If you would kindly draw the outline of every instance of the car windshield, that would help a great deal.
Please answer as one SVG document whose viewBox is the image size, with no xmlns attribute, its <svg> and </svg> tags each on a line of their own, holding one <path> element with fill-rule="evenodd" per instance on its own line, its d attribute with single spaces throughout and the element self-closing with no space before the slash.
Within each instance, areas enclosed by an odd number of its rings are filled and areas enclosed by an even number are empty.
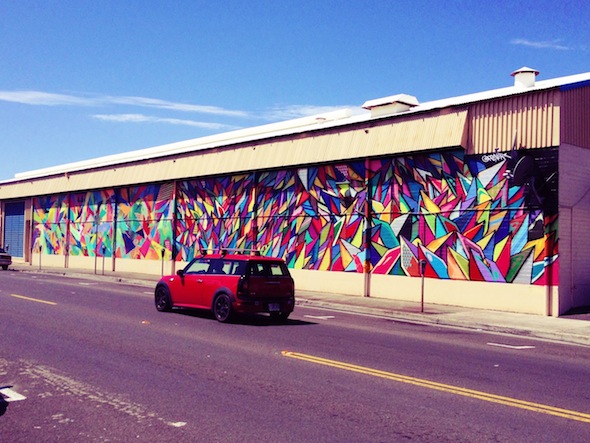
<svg viewBox="0 0 590 443">
<path fill-rule="evenodd" d="M 6 253 L 6 251 L 4 250 L 5 249 L 0 247 L 0 253 Z"/>
</svg>

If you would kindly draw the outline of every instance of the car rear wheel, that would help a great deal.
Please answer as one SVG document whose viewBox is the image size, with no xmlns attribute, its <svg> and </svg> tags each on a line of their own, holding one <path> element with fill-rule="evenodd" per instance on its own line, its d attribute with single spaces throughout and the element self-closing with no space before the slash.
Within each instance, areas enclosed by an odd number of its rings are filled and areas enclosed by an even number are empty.
<svg viewBox="0 0 590 443">
<path fill-rule="evenodd" d="M 6 271 L 7 269 L 8 271 L 8 265 L 2 265 L 2 269 Z"/>
<path fill-rule="evenodd" d="M 163 312 L 170 311 L 172 307 L 171 299 L 169 290 L 164 286 L 157 286 L 155 293 L 155 304 L 157 310 Z"/>
<path fill-rule="evenodd" d="M 231 320 L 233 314 L 231 300 L 227 294 L 219 294 L 215 299 L 213 305 L 213 312 L 215 317 L 218 321 L 223 323 L 228 322 Z"/>
</svg>

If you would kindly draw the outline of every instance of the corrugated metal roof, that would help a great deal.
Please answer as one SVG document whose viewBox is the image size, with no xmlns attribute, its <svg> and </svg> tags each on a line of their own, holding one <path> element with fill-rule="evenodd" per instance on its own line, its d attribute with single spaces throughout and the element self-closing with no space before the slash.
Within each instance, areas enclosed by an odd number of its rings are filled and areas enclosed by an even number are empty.
<svg viewBox="0 0 590 443">
<path fill-rule="evenodd" d="M 114 155 L 17 174 L 14 179 L 18 180 L 80 170 L 90 169 L 105 166 L 202 150 L 246 142 L 251 142 L 289 134 L 293 135 L 323 128 L 335 128 L 382 118 L 382 116 L 374 117 L 368 112 L 355 115 L 348 108 L 338 111 L 282 122 L 184 141 L 161 146 Z M 433 110 L 466 105 L 489 100 L 572 85 L 590 81 L 590 72 L 536 82 L 533 87 L 524 89 L 519 87 L 513 86 L 422 103 L 396 116 L 403 116 L 422 113 Z M 369 102 L 378 102 L 383 99 L 369 100 Z"/>
<path fill-rule="evenodd" d="M 93 170 L 64 173 L 46 177 L 29 178 L 14 184 L 0 184 L 0 198 L 4 199 L 120 186 L 257 170 L 278 168 L 370 157 L 465 145 L 467 134 L 467 109 L 458 109 L 451 112 L 447 110 L 426 114 L 409 116 L 403 119 L 392 119 L 369 122 L 335 130 L 319 130 L 306 134 L 299 134 L 223 147 L 130 163 L 106 166 Z"/>
<path fill-rule="evenodd" d="M 204 137 L 133 151 L 101 157 L 89 160 L 75 162 L 16 174 L 15 179 L 19 180 L 47 176 L 69 172 L 86 170 L 126 163 L 169 156 L 174 155 L 199 151 L 261 140 L 269 138 L 300 133 L 306 131 L 328 127 L 340 120 L 348 120 L 352 113 L 350 109 L 339 110 L 301 118 L 249 128 L 242 129 Z"/>
<path fill-rule="evenodd" d="M 433 101 L 423 103 L 408 112 L 421 112 L 427 110 L 452 106 L 463 105 L 492 100 L 500 98 L 557 88 L 567 85 L 572 85 L 583 82 L 590 81 L 590 72 L 585 73 L 545 80 L 537 81 L 533 87 L 522 89 L 524 88 L 513 86 L 486 91 Z"/>
<path fill-rule="evenodd" d="M 419 104 L 408 111 L 391 116 L 372 117 L 369 113 L 354 116 L 347 110 L 180 142 L 168 145 L 18 174 L 15 179 L 0 182 L 0 199 L 15 198 L 76 190 L 93 189 L 261 169 L 283 167 L 456 146 L 466 147 L 470 153 L 489 153 L 497 148 L 504 150 L 511 149 L 515 133 L 517 146 L 534 147 L 558 146 L 560 141 L 559 100 L 559 88 L 590 82 L 590 72 L 556 79 L 535 82 L 535 86 L 525 89 L 515 86 Z"/>
</svg>

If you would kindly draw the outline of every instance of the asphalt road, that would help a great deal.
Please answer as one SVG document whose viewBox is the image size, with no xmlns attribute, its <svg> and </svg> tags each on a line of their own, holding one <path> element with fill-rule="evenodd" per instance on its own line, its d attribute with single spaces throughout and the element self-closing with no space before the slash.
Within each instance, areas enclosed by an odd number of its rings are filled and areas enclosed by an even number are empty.
<svg viewBox="0 0 590 443">
<path fill-rule="evenodd" d="M 145 288 L 54 276 L 0 271 L 0 391 L 8 402 L 0 403 L 0 441 L 21 442 L 105 441 L 212 442 L 500 442 L 581 442 L 590 440 L 590 349 L 515 337 L 396 322 L 386 319 L 298 307 L 287 324 L 276 324 L 263 316 L 246 317 L 233 324 L 218 324 L 209 313 L 191 311 L 160 313 L 155 310 L 152 296 Z"/>
</svg>

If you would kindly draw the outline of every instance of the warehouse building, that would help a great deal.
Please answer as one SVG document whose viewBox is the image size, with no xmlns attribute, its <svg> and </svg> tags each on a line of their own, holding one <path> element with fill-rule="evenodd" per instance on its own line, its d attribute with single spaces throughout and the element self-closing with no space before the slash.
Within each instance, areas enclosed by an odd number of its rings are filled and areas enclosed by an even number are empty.
<svg viewBox="0 0 590 443">
<path fill-rule="evenodd" d="M 262 254 L 284 257 L 300 289 L 414 301 L 443 304 L 555 316 L 590 303 L 590 237 L 587 233 L 590 215 L 590 73 L 539 81 L 536 70 L 524 67 L 512 73 L 514 83 L 504 88 L 424 103 L 405 93 L 365 102 L 362 115 L 345 110 L 18 174 L 11 180 L 0 182 L 0 244 L 8 245 L 16 261 L 47 267 L 98 269 L 106 264 L 107 270 L 157 274 L 175 272 L 203 249 L 229 248 L 258 249 Z"/>
</svg>

